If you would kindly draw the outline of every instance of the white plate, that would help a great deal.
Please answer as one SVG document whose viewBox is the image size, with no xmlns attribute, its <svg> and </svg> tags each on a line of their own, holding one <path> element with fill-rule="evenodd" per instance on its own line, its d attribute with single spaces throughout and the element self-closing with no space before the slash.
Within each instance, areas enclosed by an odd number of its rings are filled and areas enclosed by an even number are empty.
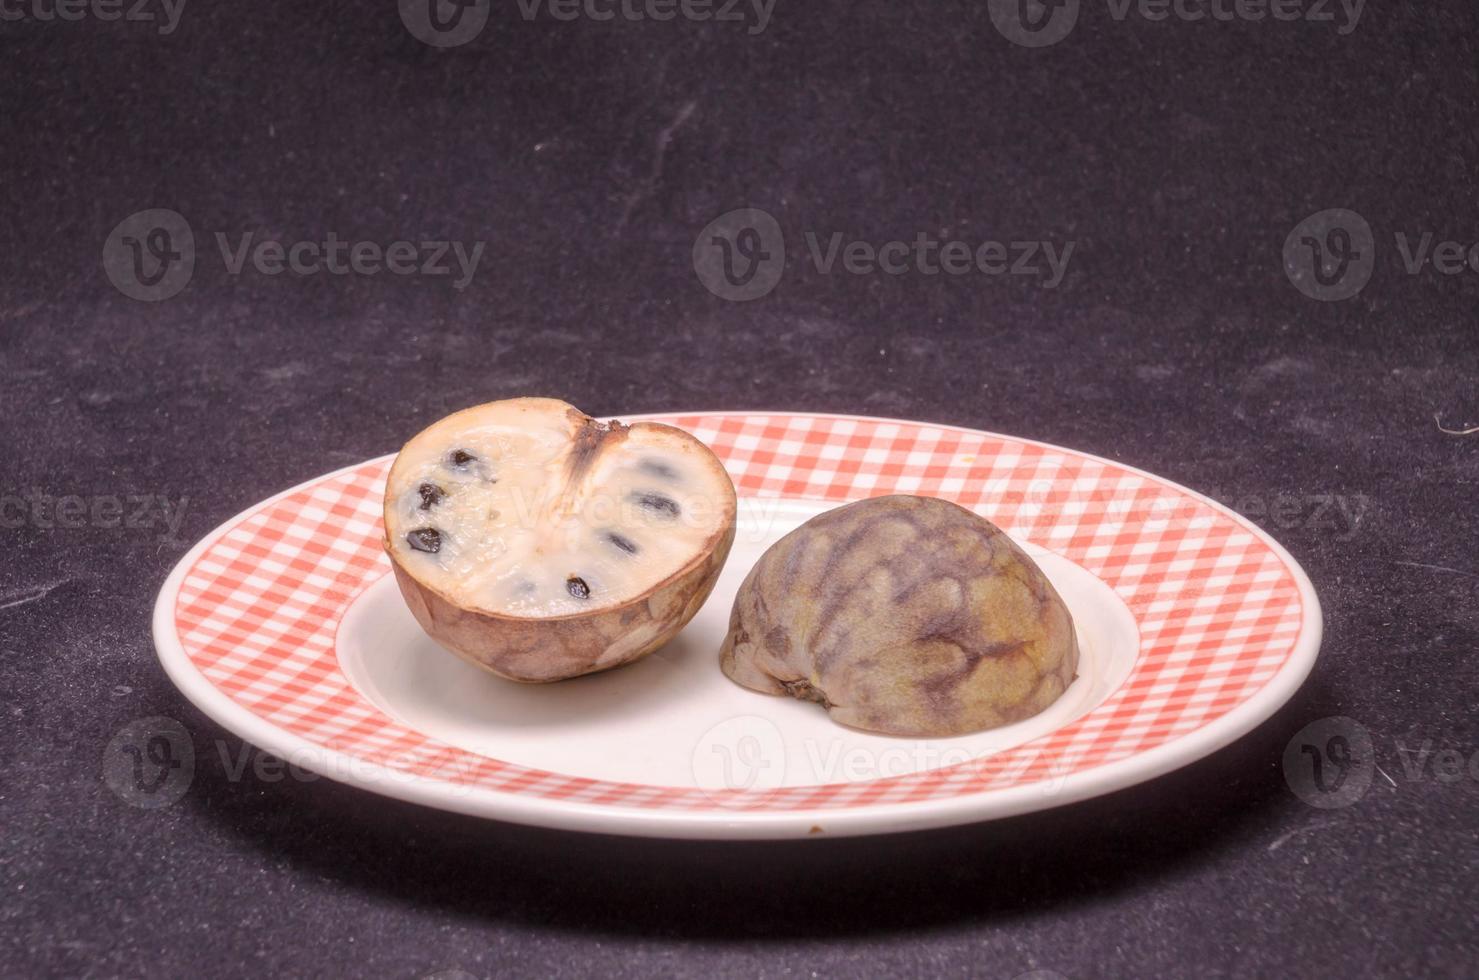
<svg viewBox="0 0 1479 980">
<path fill-rule="evenodd" d="M 375 792 L 462 812 L 546 826 L 650 836 L 752 838 L 878 833 L 987 819 L 1035 810 L 1119 789 L 1204 756 L 1254 726 L 1286 700 L 1308 673 L 1319 647 L 1318 603 L 1303 571 L 1265 534 L 1199 495 L 1114 463 L 1009 437 L 911 422 L 813 415 L 717 413 L 663 417 L 706 440 L 727 464 L 741 495 L 736 544 L 713 596 L 675 642 L 633 666 L 553 685 L 518 686 L 479 671 L 436 646 L 409 616 L 380 551 L 379 500 L 389 456 L 330 474 L 266 501 L 213 532 L 179 563 L 161 593 L 155 612 L 155 641 L 166 670 L 191 701 L 226 728 L 287 761 Z M 716 662 L 738 584 L 766 547 L 811 516 L 843 501 L 890 492 L 919 492 L 956 499 L 1005 527 L 1039 563 L 1074 614 L 1082 647 L 1080 676 L 1048 711 L 1015 725 L 959 738 L 919 740 L 870 735 L 833 724 L 816 704 L 755 694 L 727 681 Z"/>
</svg>

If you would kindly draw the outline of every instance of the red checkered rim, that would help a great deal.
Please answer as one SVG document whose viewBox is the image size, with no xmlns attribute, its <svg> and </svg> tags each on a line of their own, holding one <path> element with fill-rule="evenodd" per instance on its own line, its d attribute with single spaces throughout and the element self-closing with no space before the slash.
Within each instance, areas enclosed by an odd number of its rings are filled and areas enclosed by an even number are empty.
<svg viewBox="0 0 1479 980">
<path fill-rule="evenodd" d="M 747 792 L 609 782 L 534 769 L 450 747 L 388 717 L 349 683 L 335 656 L 335 633 L 354 597 L 390 570 L 381 547 L 381 497 L 391 458 L 376 459 L 316 481 L 244 514 L 203 549 L 181 581 L 174 616 L 179 644 L 206 680 L 247 712 L 317 747 L 413 776 L 508 794 L 643 810 L 726 811 L 750 805 L 769 811 L 854 808 L 948 798 L 1065 777 L 1137 755 L 1209 725 L 1262 688 L 1293 655 L 1304 615 L 1296 575 L 1282 557 L 1231 514 L 1153 477 L 1075 452 L 981 432 L 918 423 L 804 414 L 711 414 L 661 417 L 701 438 L 724 461 L 741 495 L 839 502 L 890 493 L 934 494 L 978 511 L 1013 534 L 1073 560 L 1106 582 L 1127 605 L 1138 624 L 1141 649 L 1127 681 L 1092 712 L 1032 742 L 962 765 L 868 781 L 780 788 L 747 799 Z"/>
</svg>

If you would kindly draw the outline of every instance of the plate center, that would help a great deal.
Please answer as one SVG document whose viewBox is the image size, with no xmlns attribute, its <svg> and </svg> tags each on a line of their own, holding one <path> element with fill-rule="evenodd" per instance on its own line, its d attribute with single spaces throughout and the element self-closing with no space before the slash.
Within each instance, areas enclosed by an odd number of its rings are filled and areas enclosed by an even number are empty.
<svg viewBox="0 0 1479 980">
<path fill-rule="evenodd" d="M 1111 695 L 1130 673 L 1138 648 L 1138 631 L 1129 609 L 1107 585 L 1075 563 L 1030 544 L 1023 544 L 1067 603 L 1077 627 L 1081 651 L 1079 677 L 1053 706 L 1035 717 L 991 731 L 947 739 L 908 739 L 862 733 L 834 724 L 817 704 L 749 692 L 728 680 L 719 669 L 718 654 L 738 587 L 769 545 L 833 503 L 741 497 L 734 547 L 714 592 L 691 623 L 672 642 L 641 661 L 619 669 L 548 685 L 519 685 L 485 673 L 439 647 L 417 625 L 389 574 L 364 591 L 346 611 L 337 636 L 337 657 L 347 677 L 363 696 L 404 725 L 457 748 L 527 767 L 598 780 L 682 787 L 749 789 L 864 781 L 959 764 L 1038 738 L 1088 713 Z"/>
</svg>

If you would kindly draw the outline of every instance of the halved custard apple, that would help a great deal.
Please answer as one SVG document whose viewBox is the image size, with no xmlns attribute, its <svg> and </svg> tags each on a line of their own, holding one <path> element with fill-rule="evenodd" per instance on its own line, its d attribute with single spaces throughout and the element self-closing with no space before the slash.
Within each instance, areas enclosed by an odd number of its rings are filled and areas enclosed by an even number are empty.
<svg viewBox="0 0 1479 980">
<path fill-rule="evenodd" d="M 676 427 L 650 422 L 599 422 L 560 400 L 518 397 L 477 406 L 443 418 L 413 438 L 400 452 L 389 473 L 384 504 L 385 543 L 400 589 L 417 621 L 436 642 L 479 667 L 520 683 L 553 681 L 628 664 L 665 644 L 692 618 L 710 593 L 731 548 L 735 531 L 736 498 L 732 482 L 718 458 L 697 439 Z"/>
</svg>

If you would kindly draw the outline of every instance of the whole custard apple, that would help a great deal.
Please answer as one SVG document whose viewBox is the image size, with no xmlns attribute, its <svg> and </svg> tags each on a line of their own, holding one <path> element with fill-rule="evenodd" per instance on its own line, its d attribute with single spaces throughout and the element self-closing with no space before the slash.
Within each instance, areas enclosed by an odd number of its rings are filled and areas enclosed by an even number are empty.
<svg viewBox="0 0 1479 980">
<path fill-rule="evenodd" d="M 818 515 L 774 544 L 754 567 L 739 590 L 721 653 L 721 668 L 734 681 L 752 690 L 819 702 L 838 723 L 873 732 L 914 737 L 953 736 L 992 728 L 1030 717 L 1052 704 L 1075 678 L 1079 657 L 1073 621 L 1064 603 L 1033 560 L 991 522 L 949 501 L 897 494 L 855 502 Z"/>
</svg>

